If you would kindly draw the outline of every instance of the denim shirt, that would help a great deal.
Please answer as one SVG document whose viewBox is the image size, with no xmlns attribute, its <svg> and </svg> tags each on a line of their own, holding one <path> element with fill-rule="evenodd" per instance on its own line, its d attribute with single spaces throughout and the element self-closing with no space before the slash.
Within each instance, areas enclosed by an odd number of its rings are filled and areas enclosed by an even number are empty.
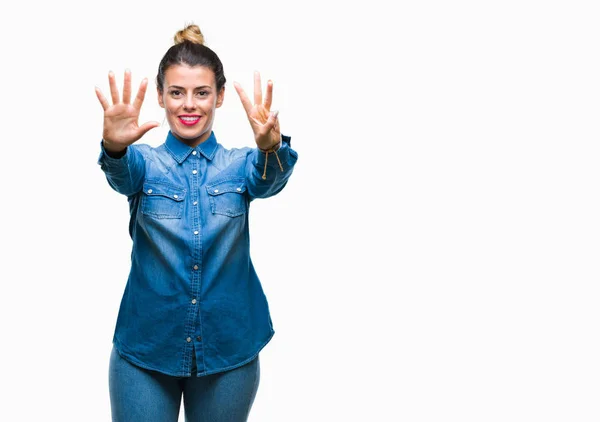
<svg viewBox="0 0 600 422">
<path fill-rule="evenodd" d="M 192 376 L 192 359 L 197 367 L 194 372 L 201 376 L 232 369 L 251 361 L 273 336 L 274 332 L 266 298 L 250 258 L 248 210 L 252 200 L 273 196 L 284 188 L 297 160 L 297 153 L 290 148 L 290 138 L 283 135 L 278 154 L 266 154 L 255 148 L 226 149 L 218 143 L 213 131 L 207 140 L 194 148 L 187 146 L 169 132 L 165 143 L 156 148 L 143 144 L 130 145 L 122 158 L 110 158 L 102 148 L 98 161 L 112 189 L 128 197 L 130 213 L 129 233 L 132 239 L 131 268 L 120 306 L 114 334 L 113 343 L 121 356 L 138 366 L 174 376 L 185 377 Z"/>
</svg>

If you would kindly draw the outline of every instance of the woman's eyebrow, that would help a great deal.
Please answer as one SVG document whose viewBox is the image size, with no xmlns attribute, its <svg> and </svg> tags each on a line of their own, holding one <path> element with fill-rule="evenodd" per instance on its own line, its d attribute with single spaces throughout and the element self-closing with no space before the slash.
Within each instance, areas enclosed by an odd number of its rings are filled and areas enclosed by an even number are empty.
<svg viewBox="0 0 600 422">
<path fill-rule="evenodd" d="M 172 85 L 168 87 L 170 88 L 168 89 L 174 89 L 185 90 L 185 88 L 180 86 Z M 193 89 L 211 89 L 212 87 L 207 85 L 203 85 L 195 88 Z"/>
</svg>

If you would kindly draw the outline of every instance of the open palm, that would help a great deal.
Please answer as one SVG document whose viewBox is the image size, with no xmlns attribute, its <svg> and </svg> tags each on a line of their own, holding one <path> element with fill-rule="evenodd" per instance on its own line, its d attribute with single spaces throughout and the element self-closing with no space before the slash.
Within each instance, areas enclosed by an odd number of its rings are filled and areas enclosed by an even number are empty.
<svg viewBox="0 0 600 422">
<path fill-rule="evenodd" d="M 121 151 L 141 138 L 147 132 L 151 129 L 159 126 L 160 124 L 154 121 L 145 123 L 139 127 L 138 122 L 140 111 L 146 92 L 148 82 L 146 78 L 142 82 L 132 105 L 131 100 L 131 72 L 127 70 L 125 73 L 123 89 L 123 95 L 121 100 L 115 81 L 115 76 L 113 72 L 109 72 L 109 81 L 111 96 L 113 104 L 111 106 L 98 87 L 96 87 L 96 94 L 104 110 L 103 140 L 105 148 L 112 151 Z"/>
</svg>

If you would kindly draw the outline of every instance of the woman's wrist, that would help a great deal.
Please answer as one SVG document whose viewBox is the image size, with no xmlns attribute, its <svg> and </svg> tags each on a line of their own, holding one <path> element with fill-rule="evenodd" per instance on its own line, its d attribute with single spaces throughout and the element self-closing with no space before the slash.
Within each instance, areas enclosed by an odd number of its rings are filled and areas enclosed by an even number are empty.
<svg viewBox="0 0 600 422">
<path fill-rule="evenodd" d="M 280 138 L 278 142 L 269 148 L 265 149 L 260 147 L 257 147 L 261 152 L 265 153 L 269 152 L 269 153 L 277 151 L 281 146 L 282 144 L 282 138 L 280 135 Z"/>
<path fill-rule="evenodd" d="M 120 158 L 126 154 L 127 147 L 123 148 L 118 146 L 116 147 L 112 145 L 111 144 L 111 143 L 103 139 L 102 141 L 103 147 L 108 156 L 112 158 Z"/>
</svg>

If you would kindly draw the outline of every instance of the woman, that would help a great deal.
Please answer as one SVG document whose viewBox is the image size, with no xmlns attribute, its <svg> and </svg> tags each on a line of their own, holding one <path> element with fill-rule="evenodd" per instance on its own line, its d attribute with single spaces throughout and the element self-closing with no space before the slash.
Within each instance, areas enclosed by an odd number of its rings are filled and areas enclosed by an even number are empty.
<svg viewBox="0 0 600 422">
<path fill-rule="evenodd" d="M 259 352 L 274 335 L 267 302 L 249 255 L 248 209 L 252 200 L 272 196 L 284 189 L 298 156 L 290 147 L 290 138 L 281 135 L 276 111 L 270 111 L 273 86 L 270 80 L 263 99 L 259 73 L 254 74 L 254 105 L 239 85 L 235 86 L 254 133 L 256 148 L 226 149 L 218 143 L 212 129 L 216 109 L 222 105 L 226 81 L 221 62 L 215 53 L 203 44 L 203 37 L 197 25 L 189 25 L 175 35 L 175 43 L 161 59 L 156 80 L 159 104 L 165 111 L 170 130 L 165 142 L 157 148 L 135 143 L 159 122 L 138 125 L 139 112 L 145 96 L 147 80 L 143 80 L 135 98 L 131 104 L 131 73 L 126 71 L 121 99 L 113 73 L 108 73 L 112 106 L 97 87 L 96 94 L 104 110 L 103 138 L 99 163 L 111 187 L 128 198 L 131 216 L 129 230 L 133 243 L 131 268 L 117 319 L 109 368 L 109 385 L 113 421 L 138 422 L 177 422 L 182 394 L 187 421 L 233 422 L 246 421 L 259 384 Z"/>
</svg>

